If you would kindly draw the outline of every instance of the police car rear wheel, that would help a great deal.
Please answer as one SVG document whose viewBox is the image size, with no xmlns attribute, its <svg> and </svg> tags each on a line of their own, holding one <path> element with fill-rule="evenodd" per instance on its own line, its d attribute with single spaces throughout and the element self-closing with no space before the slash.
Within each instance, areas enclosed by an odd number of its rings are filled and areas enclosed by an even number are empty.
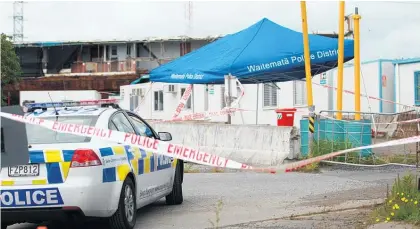
<svg viewBox="0 0 420 229">
<path fill-rule="evenodd" d="M 122 188 L 119 202 L 117 211 L 114 214 L 110 219 L 110 223 L 111 229 L 131 229 L 135 226 L 136 220 L 136 202 L 134 185 L 133 181 L 128 177 L 124 182 Z"/>
<path fill-rule="evenodd" d="M 178 161 L 176 168 L 174 182 L 172 191 L 170 194 L 166 196 L 166 203 L 169 205 L 177 205 L 182 204 L 183 200 L 182 186 L 183 180 L 183 163 L 182 161 Z"/>
</svg>

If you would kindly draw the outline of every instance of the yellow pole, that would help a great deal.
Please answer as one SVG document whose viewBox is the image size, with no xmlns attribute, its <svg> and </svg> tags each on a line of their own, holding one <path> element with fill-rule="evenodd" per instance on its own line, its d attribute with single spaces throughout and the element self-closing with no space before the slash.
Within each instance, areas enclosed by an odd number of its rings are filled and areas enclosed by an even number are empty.
<svg viewBox="0 0 420 229">
<path fill-rule="evenodd" d="M 306 78 L 307 98 L 307 103 L 308 107 L 309 107 L 313 106 L 312 85 L 311 65 L 310 62 L 310 52 L 309 48 L 308 29 L 307 21 L 306 8 L 306 3 L 305 1 L 301 1 L 301 8 L 302 26 L 303 40 L 304 52 L 305 70 Z"/>
<path fill-rule="evenodd" d="M 303 42 L 304 50 L 304 54 L 306 81 L 307 103 L 309 112 L 308 123 L 309 134 L 308 139 L 308 155 L 312 155 L 311 149 L 311 145 L 313 136 L 315 129 L 315 107 L 313 106 L 312 83 L 311 65 L 310 60 L 309 40 L 308 33 L 307 17 L 306 10 L 306 2 L 301 0 L 301 8 L 302 26 Z"/>
<path fill-rule="evenodd" d="M 358 9 L 356 6 L 355 13 L 353 16 L 354 24 L 354 72 L 355 94 L 355 110 L 356 112 L 360 112 L 361 106 L 360 101 L 361 103 L 360 86 L 360 34 L 360 24 L 359 24 L 361 17 L 358 13 Z M 361 114 L 359 113 L 355 113 L 355 120 L 360 120 L 361 118 Z"/>
<path fill-rule="evenodd" d="M 343 73 L 344 51 L 344 32 L 345 6 L 345 2 L 340 0 L 339 5 L 339 23 L 338 54 L 338 67 L 337 98 L 337 109 L 339 112 L 337 114 L 337 119 L 340 120 L 342 119 L 342 114 L 340 111 L 342 111 L 343 97 Z"/>
</svg>

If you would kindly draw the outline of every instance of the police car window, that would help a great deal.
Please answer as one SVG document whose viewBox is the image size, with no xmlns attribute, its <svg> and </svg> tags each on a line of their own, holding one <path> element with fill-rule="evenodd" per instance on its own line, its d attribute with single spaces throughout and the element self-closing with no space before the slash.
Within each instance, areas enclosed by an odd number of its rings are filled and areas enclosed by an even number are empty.
<svg viewBox="0 0 420 229">
<path fill-rule="evenodd" d="M 141 120 L 135 116 L 131 115 L 129 115 L 139 135 L 148 137 L 153 138 L 155 137 L 151 129 Z"/>
<path fill-rule="evenodd" d="M 114 123 L 111 121 L 109 125 L 109 129 L 111 130 L 115 130 L 118 131 L 118 130 Z"/>
<path fill-rule="evenodd" d="M 79 143 L 88 142 L 92 139 L 89 137 L 80 136 L 72 134 L 62 133 L 56 132 L 36 125 L 26 124 L 26 129 L 28 140 L 28 144 L 46 144 L 69 143 Z M 57 120 L 58 122 L 68 124 L 74 124 L 91 126 L 95 126 L 97 120 L 97 116 L 84 116 L 78 115 L 76 116 L 59 116 Z M 56 116 L 52 117 L 46 117 L 42 119 L 44 119 L 52 121 L 56 121 Z"/>
<path fill-rule="evenodd" d="M 120 112 L 118 113 L 112 117 L 112 123 L 115 124 L 115 125 L 119 132 L 120 131 L 128 133 L 135 133 L 135 132 L 132 126 L 129 121 L 123 113 Z"/>
</svg>

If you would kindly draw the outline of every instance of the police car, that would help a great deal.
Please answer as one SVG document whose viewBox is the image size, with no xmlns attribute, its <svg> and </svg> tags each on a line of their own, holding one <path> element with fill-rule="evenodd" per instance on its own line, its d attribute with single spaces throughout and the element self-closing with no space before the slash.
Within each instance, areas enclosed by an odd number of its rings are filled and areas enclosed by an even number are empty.
<svg viewBox="0 0 420 229">
<path fill-rule="evenodd" d="M 26 124 L 29 147 L 29 164 L 11 167 L 1 168 L 1 223 L 3 229 L 12 224 L 22 222 L 35 222 L 71 220 L 76 222 L 89 217 L 104 218 L 112 229 L 132 229 L 136 222 L 136 210 L 166 196 L 166 203 L 170 205 L 177 205 L 183 202 L 182 186 L 183 180 L 183 161 L 145 151 L 139 148 L 106 141 L 93 137 L 85 137 L 55 132 L 39 126 Z M 74 102 L 33 103 L 24 105 L 29 109 L 26 116 L 57 121 L 78 128 L 82 125 L 86 125 L 136 134 L 166 141 L 172 140 L 171 134 L 166 132 L 157 133 L 140 117 L 132 112 L 121 109 L 116 105 L 103 104 L 100 99 L 86 104 L 96 104 L 92 106 L 82 106 L 82 101 Z"/>
</svg>

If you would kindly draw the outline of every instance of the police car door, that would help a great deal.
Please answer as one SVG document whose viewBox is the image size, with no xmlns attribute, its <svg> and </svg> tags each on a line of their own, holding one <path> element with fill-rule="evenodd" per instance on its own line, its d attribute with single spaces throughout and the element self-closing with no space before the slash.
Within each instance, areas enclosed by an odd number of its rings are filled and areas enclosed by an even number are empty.
<svg viewBox="0 0 420 229">
<path fill-rule="evenodd" d="M 129 146 L 125 148 L 130 150 L 135 162 L 131 164 L 135 174 L 137 191 L 137 196 L 148 197 L 147 196 L 139 194 L 147 192 L 147 190 L 151 189 L 160 184 L 159 179 L 157 174 L 153 173 L 154 165 L 154 161 L 153 154 L 140 149 L 136 147 Z M 119 111 L 110 117 L 109 129 L 115 129 L 119 131 L 130 133 L 139 134 L 134 128 L 126 115 L 124 111 Z M 138 202 L 145 201 L 140 198 L 138 198 Z"/>
<path fill-rule="evenodd" d="M 172 158 L 158 154 L 154 154 L 154 160 L 155 164 L 153 169 L 153 173 L 156 174 L 156 178 L 158 179 L 159 183 L 155 191 L 158 192 L 162 192 L 173 187 L 171 185 L 173 174 L 174 176 L 174 171 L 172 167 Z M 139 135 L 157 139 L 157 134 L 153 130 L 146 122 L 136 115 L 130 112 L 128 112 L 130 119 Z"/>
</svg>

